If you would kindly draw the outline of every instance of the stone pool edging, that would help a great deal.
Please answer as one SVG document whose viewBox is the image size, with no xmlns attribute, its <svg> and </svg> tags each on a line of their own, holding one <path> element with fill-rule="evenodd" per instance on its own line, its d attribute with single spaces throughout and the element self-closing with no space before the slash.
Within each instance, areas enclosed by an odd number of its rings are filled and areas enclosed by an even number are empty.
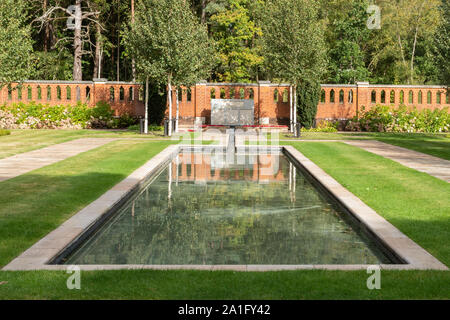
<svg viewBox="0 0 450 320">
<path fill-rule="evenodd" d="M 96 200 L 70 218 L 56 229 L 40 240 L 3 268 L 4 271 L 35 270 L 67 270 L 68 265 L 61 265 L 49 264 L 69 247 L 80 241 L 85 231 L 97 223 L 101 222 L 116 206 L 120 206 L 124 199 L 145 182 L 147 178 L 157 172 L 161 166 L 181 151 L 187 149 L 194 151 L 207 150 L 217 150 L 224 151 L 225 146 L 205 146 L 189 147 L 181 145 L 172 145 L 165 149 Z M 298 165 L 302 167 L 329 192 L 361 223 L 386 246 L 408 264 L 383 264 L 379 265 L 381 269 L 402 270 L 449 270 L 446 266 L 383 218 L 292 146 L 263 147 L 251 146 L 240 147 L 236 150 L 259 151 L 284 151 Z M 366 270 L 369 265 L 79 265 L 80 269 L 85 271 L 96 270 L 139 269 L 166 270 L 197 270 L 216 271 L 220 270 L 239 271 L 253 271 L 258 272 L 292 270 Z"/>
</svg>

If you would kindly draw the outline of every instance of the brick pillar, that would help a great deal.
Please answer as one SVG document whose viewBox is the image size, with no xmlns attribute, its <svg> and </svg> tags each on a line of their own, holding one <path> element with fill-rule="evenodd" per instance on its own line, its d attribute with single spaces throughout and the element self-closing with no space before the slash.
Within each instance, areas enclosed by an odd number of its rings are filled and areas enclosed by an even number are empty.
<svg viewBox="0 0 450 320">
<path fill-rule="evenodd" d="M 356 111 L 355 109 L 356 116 L 359 116 L 359 112 L 363 106 L 367 107 L 366 108 L 370 106 L 370 91 L 369 86 L 370 86 L 369 82 L 357 82 L 356 85 Z"/>
<path fill-rule="evenodd" d="M 194 104 L 194 115 L 195 119 L 194 120 L 195 124 L 199 125 L 204 124 L 210 124 L 210 115 L 205 114 L 205 110 L 211 110 L 211 107 L 207 105 L 206 87 L 207 81 L 203 80 L 196 84 L 193 93 L 193 97 L 192 97 Z"/>
<path fill-rule="evenodd" d="M 93 79 L 94 83 L 93 88 L 91 95 L 92 103 L 95 106 L 98 102 L 103 101 L 109 102 L 109 92 L 107 84 L 107 79 L 99 78 L 101 79 Z"/>
<path fill-rule="evenodd" d="M 265 114 L 263 106 L 270 106 L 273 98 L 271 92 L 271 82 L 269 81 L 259 81 L 258 84 L 258 96 L 255 96 L 255 99 L 257 99 L 257 103 L 255 106 L 255 124 L 259 125 L 264 122 L 267 122 L 268 115 L 265 115 Z M 269 118 L 269 122 L 270 124 L 270 120 Z"/>
</svg>

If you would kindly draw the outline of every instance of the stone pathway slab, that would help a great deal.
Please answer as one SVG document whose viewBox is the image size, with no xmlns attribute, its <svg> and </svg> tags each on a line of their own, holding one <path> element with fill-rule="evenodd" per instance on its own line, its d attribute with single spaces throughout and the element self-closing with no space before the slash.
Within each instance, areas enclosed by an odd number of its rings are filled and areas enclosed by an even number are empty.
<svg viewBox="0 0 450 320">
<path fill-rule="evenodd" d="M 415 151 L 373 140 L 359 140 L 357 141 L 343 141 L 348 144 L 355 146 L 397 162 L 405 166 L 428 174 L 450 183 L 450 161 Z"/>
<path fill-rule="evenodd" d="M 0 159 L 0 182 L 10 179 L 45 166 L 47 166 L 79 154 L 99 147 L 116 140 L 112 138 L 85 138 L 54 145 L 40 149 L 20 154 L 11 157 Z"/>
</svg>

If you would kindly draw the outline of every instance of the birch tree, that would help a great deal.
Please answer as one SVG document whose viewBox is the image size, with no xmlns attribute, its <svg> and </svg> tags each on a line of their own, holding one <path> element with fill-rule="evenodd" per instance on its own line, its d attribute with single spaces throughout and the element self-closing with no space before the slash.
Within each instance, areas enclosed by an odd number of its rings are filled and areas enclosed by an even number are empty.
<svg viewBox="0 0 450 320">
<path fill-rule="evenodd" d="M 167 85 L 169 112 L 169 120 L 171 120 L 173 103 L 172 98 L 173 88 L 179 86 L 191 86 L 203 78 L 208 76 L 211 67 L 213 54 L 212 45 L 208 38 L 206 26 L 198 22 L 186 1 L 172 0 L 136 0 L 135 22 L 131 22 L 124 33 L 124 41 L 129 54 L 135 58 L 136 63 L 137 75 L 140 80 Z M 172 121 L 169 121 L 169 132 L 172 132 Z"/>
<path fill-rule="evenodd" d="M 414 84 L 417 80 L 415 69 L 417 50 L 418 46 L 427 38 L 431 39 L 433 36 L 442 19 L 439 10 L 440 0 L 399 0 L 395 1 L 387 0 L 381 0 L 380 4 L 382 8 L 382 25 L 383 41 L 378 56 L 389 55 L 394 56 L 399 63 L 398 72 L 399 82 L 407 81 L 410 84 Z"/>
<path fill-rule="evenodd" d="M 72 6 L 65 8 L 62 1 L 56 1 L 56 5 L 49 6 L 47 11 L 40 17 L 34 20 L 41 23 L 41 28 L 49 24 L 50 21 L 62 19 L 67 19 L 68 21 L 67 25 L 68 29 L 73 29 L 73 36 L 58 40 L 60 41 L 71 40 L 73 44 L 74 55 L 73 70 L 73 81 L 82 81 L 82 61 L 83 55 L 92 54 L 92 49 L 88 50 L 85 49 L 85 44 L 93 45 L 90 39 L 90 27 L 91 23 L 99 24 L 98 17 L 101 12 L 94 10 L 94 0 L 75 0 Z M 62 12 L 63 16 L 60 15 Z"/>
<path fill-rule="evenodd" d="M 319 6 L 317 0 L 267 0 L 260 15 L 260 22 L 262 30 L 262 52 L 265 58 L 266 68 L 273 79 L 290 82 L 296 88 L 300 87 L 299 103 L 300 111 L 300 120 L 304 126 L 310 127 L 317 111 L 317 105 L 314 101 L 318 102 L 320 90 L 320 81 L 325 71 L 326 61 L 326 48 L 324 43 L 323 26 L 319 19 Z M 295 125 L 297 120 L 297 113 L 294 109 L 295 116 L 293 120 Z M 306 100 L 304 92 L 309 92 L 310 97 Z"/>
</svg>

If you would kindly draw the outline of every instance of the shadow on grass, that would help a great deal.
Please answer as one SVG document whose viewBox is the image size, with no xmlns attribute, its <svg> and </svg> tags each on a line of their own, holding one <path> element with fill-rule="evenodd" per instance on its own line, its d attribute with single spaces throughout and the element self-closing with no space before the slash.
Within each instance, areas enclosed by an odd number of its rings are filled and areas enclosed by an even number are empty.
<svg viewBox="0 0 450 320">
<path fill-rule="evenodd" d="M 128 175 L 93 172 L 77 175 L 47 175 L 29 174 L 1 182 L 0 205 L 0 266 L 4 266 L 40 239 L 60 225 L 74 214 L 98 198 Z"/>
</svg>

